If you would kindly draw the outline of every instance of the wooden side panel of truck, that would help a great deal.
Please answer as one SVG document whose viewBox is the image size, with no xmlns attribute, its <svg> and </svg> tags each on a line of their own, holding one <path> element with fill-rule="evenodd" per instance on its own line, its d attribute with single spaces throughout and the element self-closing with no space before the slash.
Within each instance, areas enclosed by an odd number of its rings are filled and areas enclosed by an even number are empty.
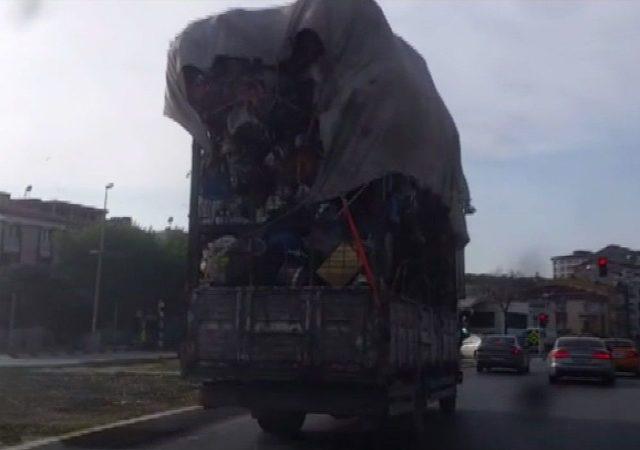
<svg viewBox="0 0 640 450">
<path fill-rule="evenodd" d="M 373 416 L 413 411 L 417 402 L 455 397 L 455 386 L 459 376 L 457 314 L 449 307 L 436 308 L 397 298 L 387 298 L 381 311 L 373 307 L 369 287 L 342 289 L 312 287 L 295 289 L 283 287 L 200 287 L 194 293 L 192 302 L 189 347 L 183 356 L 185 372 L 204 381 L 203 400 L 207 407 L 231 405 L 245 406 L 255 412 L 280 410 L 331 414 L 335 416 Z"/>
</svg>

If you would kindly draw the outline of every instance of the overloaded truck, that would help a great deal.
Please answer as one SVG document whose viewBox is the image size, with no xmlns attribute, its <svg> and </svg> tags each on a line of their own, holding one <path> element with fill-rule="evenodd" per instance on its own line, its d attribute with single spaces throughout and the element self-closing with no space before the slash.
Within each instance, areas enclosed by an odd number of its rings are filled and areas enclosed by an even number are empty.
<svg viewBox="0 0 640 450">
<path fill-rule="evenodd" d="M 172 42 L 168 54 L 165 114 L 183 126 L 193 137 L 191 178 L 188 331 L 180 352 L 183 375 L 201 382 L 204 407 L 246 406 L 266 432 L 287 434 L 299 430 L 307 413 L 322 413 L 340 417 L 356 416 L 375 423 L 390 415 L 408 412 L 419 418 L 429 402 L 437 401 L 444 412 L 455 410 L 457 383 L 462 382 L 459 360 L 460 328 L 455 305 L 463 290 L 464 248 L 468 240 L 464 215 L 471 209 L 467 185 L 461 168 L 459 137 L 453 121 L 435 87 L 423 58 L 408 44 L 392 32 L 380 8 L 371 0 L 300 0 L 288 6 L 259 10 L 233 10 L 191 23 Z"/>
</svg>

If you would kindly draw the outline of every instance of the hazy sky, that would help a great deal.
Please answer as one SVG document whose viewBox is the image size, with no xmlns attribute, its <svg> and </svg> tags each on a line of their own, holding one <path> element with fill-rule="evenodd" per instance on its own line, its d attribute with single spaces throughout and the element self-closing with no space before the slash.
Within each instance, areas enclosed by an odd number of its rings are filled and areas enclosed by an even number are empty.
<svg viewBox="0 0 640 450">
<path fill-rule="evenodd" d="M 467 250 L 469 272 L 514 271 L 550 273 L 549 257 L 578 248 L 598 248 L 612 242 L 640 248 L 640 7 L 640 2 L 488 2 L 381 1 L 391 27 L 426 58 L 436 83 L 460 130 L 465 168 L 477 213 L 468 219 L 472 241 Z M 162 116 L 165 58 L 169 42 L 189 21 L 236 6 L 256 6 L 287 3 L 280 1 L 113 1 L 101 2 L 0 2 L 0 189 L 21 197 L 26 185 L 34 184 L 33 197 L 54 198 L 100 206 L 105 183 L 114 181 L 109 207 L 112 215 L 131 215 L 143 226 L 163 227 L 170 215 L 178 225 L 186 224 L 190 138 L 179 126 Z"/>
</svg>

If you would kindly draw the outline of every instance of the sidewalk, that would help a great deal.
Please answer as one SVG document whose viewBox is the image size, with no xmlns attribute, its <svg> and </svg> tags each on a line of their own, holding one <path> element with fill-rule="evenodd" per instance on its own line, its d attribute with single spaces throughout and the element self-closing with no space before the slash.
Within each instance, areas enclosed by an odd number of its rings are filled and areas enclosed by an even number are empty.
<svg viewBox="0 0 640 450">
<path fill-rule="evenodd" d="M 28 368 L 59 367 L 106 364 L 115 363 L 128 363 L 154 361 L 168 359 L 173 359 L 177 357 L 175 352 L 133 351 L 124 351 L 122 352 L 68 355 L 53 355 L 34 357 L 29 356 L 14 358 L 5 354 L 0 354 L 0 369 L 5 368 Z"/>
</svg>

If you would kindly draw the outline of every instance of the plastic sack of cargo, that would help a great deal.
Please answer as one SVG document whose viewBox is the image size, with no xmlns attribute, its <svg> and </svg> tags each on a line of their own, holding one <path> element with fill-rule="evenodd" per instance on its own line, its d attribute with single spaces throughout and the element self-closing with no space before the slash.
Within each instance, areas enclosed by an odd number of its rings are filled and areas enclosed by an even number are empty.
<svg viewBox="0 0 640 450">
<path fill-rule="evenodd" d="M 205 151 L 205 166 L 211 169 L 211 190 L 237 193 L 247 199 L 256 217 L 266 217 L 281 204 L 317 202 L 337 197 L 390 173 L 401 173 L 416 180 L 419 186 L 436 194 L 449 209 L 450 222 L 462 245 L 467 241 L 464 213 L 469 204 L 469 194 L 461 166 L 459 139 L 455 124 L 435 87 L 425 62 L 416 51 L 392 32 L 380 8 L 371 0 L 300 0 L 288 6 L 259 10 L 234 10 L 194 22 L 175 38 L 169 50 L 164 114 L 183 126 Z"/>
</svg>

